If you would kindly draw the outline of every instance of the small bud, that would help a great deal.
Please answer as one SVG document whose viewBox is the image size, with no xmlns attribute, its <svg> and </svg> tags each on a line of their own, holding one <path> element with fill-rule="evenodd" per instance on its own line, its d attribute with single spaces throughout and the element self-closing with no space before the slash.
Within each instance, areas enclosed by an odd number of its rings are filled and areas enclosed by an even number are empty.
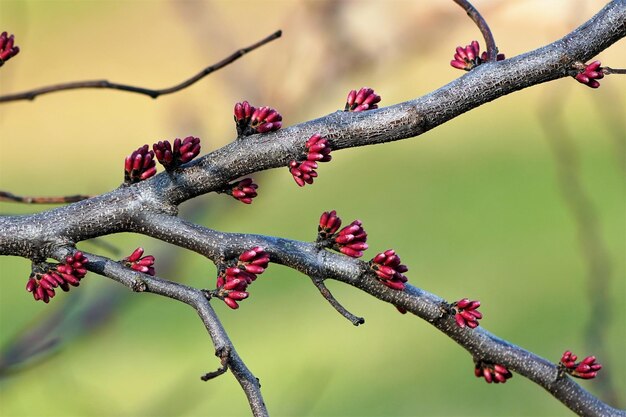
<svg viewBox="0 0 626 417">
<path fill-rule="evenodd" d="M 88 261 L 81 251 L 77 251 L 72 255 L 65 257 L 65 262 L 54 265 L 49 264 L 45 264 L 48 268 L 44 273 L 33 272 L 30 276 L 25 289 L 33 294 L 33 298 L 37 301 L 41 300 L 47 303 L 55 296 L 55 288 L 59 287 L 65 292 L 69 291 L 70 285 L 75 287 L 79 286 L 81 279 L 86 275 L 87 271 L 84 266 Z"/>
<path fill-rule="evenodd" d="M 189 136 L 182 140 L 178 138 L 174 139 L 173 147 L 168 140 L 156 142 L 153 146 L 153 151 L 158 161 L 164 166 L 167 171 L 170 171 L 185 163 L 189 162 L 197 156 L 201 150 L 200 139 L 192 136 Z"/>
<path fill-rule="evenodd" d="M 357 258 L 363 256 L 363 251 L 367 249 L 368 247 L 366 243 L 367 238 L 367 234 L 363 228 L 360 220 L 356 220 L 342 229 L 336 234 L 334 236 L 334 241 L 332 248 L 341 252 L 351 257 Z"/>
<path fill-rule="evenodd" d="M 559 368 L 566 373 L 574 377 L 584 379 L 592 379 L 596 377 L 598 371 L 602 369 L 602 365 L 596 362 L 596 356 L 591 356 L 585 357 L 581 362 L 577 363 L 577 356 L 570 351 L 565 351 L 559 363 Z"/>
<path fill-rule="evenodd" d="M 484 361 L 480 361 L 475 364 L 475 377 L 483 377 L 487 383 L 505 383 L 507 379 L 511 379 L 512 374 L 507 368 L 500 364 L 495 364 Z"/>
<path fill-rule="evenodd" d="M 254 183 L 251 178 L 245 178 L 242 180 L 229 184 L 228 188 L 224 192 L 230 195 L 234 198 L 240 201 L 245 204 L 251 204 L 253 199 L 257 196 L 258 185 Z"/>
<path fill-rule="evenodd" d="M 135 151 L 125 159 L 125 183 L 132 184 L 147 179 L 153 176 L 156 172 L 154 157 L 154 152 L 150 150 L 147 144 Z"/>
<path fill-rule="evenodd" d="M 355 90 L 351 90 L 348 95 L 344 109 L 344 111 L 349 112 L 357 112 L 379 108 L 377 104 L 381 101 L 381 97 L 375 93 L 373 89 L 369 88 L 361 88 L 358 92 Z"/>
<path fill-rule="evenodd" d="M 256 279 L 258 274 L 262 274 L 267 267 L 270 261 L 270 257 L 262 248 L 257 246 L 245 251 L 238 256 L 236 266 L 232 266 L 227 268 L 220 273 L 217 280 L 217 292 L 216 297 L 221 298 L 231 309 L 236 309 L 240 306 L 235 302 L 248 298 L 249 294 L 246 290 L 249 285 Z"/>
<path fill-rule="evenodd" d="M 474 40 L 470 44 L 464 47 L 458 46 L 455 53 L 454 58 L 450 63 L 451 66 L 458 69 L 469 71 L 477 66 L 482 64 L 488 61 L 488 55 L 486 51 L 481 54 L 480 51 L 480 47 L 478 41 Z M 496 60 L 501 61 L 505 59 L 505 55 L 500 53 L 501 54 L 497 54 Z"/>
<path fill-rule="evenodd" d="M 597 60 L 593 62 L 585 65 L 584 69 L 574 76 L 577 81 L 590 87 L 591 88 L 598 88 L 601 84 L 596 80 L 604 78 L 604 73 L 601 67 L 601 62 Z"/>
<path fill-rule="evenodd" d="M 402 274 L 408 271 L 408 267 L 401 264 L 400 257 L 396 254 L 394 250 L 390 249 L 382 253 L 377 254 L 369 263 L 370 267 L 375 273 L 378 279 L 385 285 L 393 289 L 400 290 L 404 290 L 405 286 L 404 284 L 408 281 L 407 277 Z"/>
<path fill-rule="evenodd" d="M 319 224 L 318 229 L 318 242 L 325 240 L 329 238 L 334 234 L 335 234 L 341 225 L 341 219 L 336 215 L 336 211 L 334 210 L 329 212 L 325 212 L 321 215 Z"/>
<path fill-rule="evenodd" d="M 14 45 L 14 35 L 7 36 L 9 34 L 5 31 L 0 34 L 0 67 L 7 61 L 18 54 L 20 50 L 18 46 Z"/>
<path fill-rule="evenodd" d="M 315 134 L 306 141 L 305 145 L 307 149 L 306 159 L 297 161 L 295 160 L 290 162 L 288 166 L 289 170 L 298 186 L 302 187 L 306 184 L 312 184 L 317 175 L 316 169 L 318 169 L 318 165 L 317 162 L 329 162 L 333 157 L 330 155 L 331 149 L 329 142 L 319 134 Z"/>
<path fill-rule="evenodd" d="M 450 305 L 451 311 L 455 316 L 455 320 L 458 326 L 462 328 L 466 327 L 474 328 L 479 326 L 478 320 L 484 316 L 477 310 L 480 305 L 480 301 L 472 301 L 466 298 L 464 298 Z"/>
<path fill-rule="evenodd" d="M 258 108 L 253 107 L 246 101 L 235 104 L 234 115 L 238 137 L 248 136 L 257 133 L 264 133 L 279 130 L 282 126 L 282 116 L 274 109 L 266 106 Z"/>
<path fill-rule="evenodd" d="M 155 259 L 154 256 L 149 255 L 142 257 L 144 252 L 143 248 L 139 247 L 140 248 L 135 249 L 132 254 L 122 260 L 121 263 L 125 266 L 137 271 L 143 273 L 153 276 L 155 275 L 155 268 L 153 267 Z"/>
</svg>

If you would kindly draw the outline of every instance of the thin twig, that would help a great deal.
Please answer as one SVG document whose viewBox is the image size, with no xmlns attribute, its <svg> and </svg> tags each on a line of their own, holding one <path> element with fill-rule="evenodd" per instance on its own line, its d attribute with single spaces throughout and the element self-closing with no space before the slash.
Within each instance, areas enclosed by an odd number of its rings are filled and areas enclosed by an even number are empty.
<svg viewBox="0 0 626 417">
<path fill-rule="evenodd" d="M 496 61 L 498 50 L 492 33 L 486 21 L 473 5 L 466 0 L 452 0 L 463 8 L 478 27 L 482 34 L 485 40 L 487 49 L 488 61 Z"/>
<path fill-rule="evenodd" d="M 57 197 L 26 196 L 19 196 L 8 192 L 0 191 L 0 201 L 5 201 L 29 204 L 60 204 L 71 203 L 81 201 L 87 199 L 92 197 L 88 195 L 55 196 Z"/>
<path fill-rule="evenodd" d="M 323 297 L 343 316 L 350 321 L 353 325 L 358 326 L 365 323 L 365 319 L 361 317 L 356 316 L 348 311 L 336 300 L 332 294 L 325 285 L 323 279 L 312 278 L 312 281 L 318 289 Z"/>
<path fill-rule="evenodd" d="M 161 89 L 152 89 L 110 82 L 106 80 L 101 80 L 79 81 L 48 86 L 37 89 L 24 92 L 0 96 L 0 103 L 21 100 L 32 100 L 41 95 L 54 92 L 73 89 L 96 88 L 112 89 L 147 95 L 152 98 L 156 98 L 162 95 L 170 94 L 181 90 L 195 83 L 209 74 L 222 68 L 237 60 L 246 54 L 282 36 L 282 31 L 278 30 L 265 38 L 247 47 L 238 50 L 222 60 L 204 69 L 192 77 L 172 87 Z"/>
<path fill-rule="evenodd" d="M 602 67 L 602 72 L 605 74 L 626 74 L 626 69 L 613 68 L 606 66 L 607 67 Z"/>
</svg>

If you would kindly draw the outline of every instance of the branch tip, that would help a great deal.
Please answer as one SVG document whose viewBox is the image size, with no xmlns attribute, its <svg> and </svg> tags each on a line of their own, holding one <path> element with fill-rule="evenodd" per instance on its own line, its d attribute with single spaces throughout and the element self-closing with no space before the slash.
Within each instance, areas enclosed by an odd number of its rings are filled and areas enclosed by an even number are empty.
<svg viewBox="0 0 626 417">
<path fill-rule="evenodd" d="M 323 297 L 330 303 L 332 307 L 336 309 L 340 314 L 351 322 L 354 326 L 358 326 L 365 323 L 365 319 L 361 317 L 356 316 L 343 307 L 334 297 L 325 285 L 323 279 L 311 278 L 313 283 L 318 289 Z"/>
</svg>

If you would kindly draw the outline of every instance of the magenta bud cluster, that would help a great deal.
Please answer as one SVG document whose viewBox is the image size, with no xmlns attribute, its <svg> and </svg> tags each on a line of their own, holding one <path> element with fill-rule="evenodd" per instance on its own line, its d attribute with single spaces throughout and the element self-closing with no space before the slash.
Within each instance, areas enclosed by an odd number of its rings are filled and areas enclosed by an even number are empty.
<svg viewBox="0 0 626 417">
<path fill-rule="evenodd" d="M 500 364 L 494 364 L 486 362 L 481 361 L 475 365 L 475 377 L 483 377 L 487 383 L 505 383 L 508 378 L 509 380 L 512 376 L 512 373 L 504 366 Z"/>
<path fill-rule="evenodd" d="M 37 301 L 41 300 L 47 303 L 55 296 L 55 288 L 59 287 L 65 292 L 69 291 L 71 286 L 78 287 L 82 278 L 86 275 L 87 271 L 84 266 L 88 261 L 82 252 L 78 251 L 71 255 L 66 257 L 64 263 L 58 264 L 51 267 L 44 273 L 34 273 L 30 276 L 25 289 L 33 294 L 33 298 Z"/>
<path fill-rule="evenodd" d="M 583 70 L 573 77 L 577 80 L 577 81 L 590 87 L 591 88 L 598 88 L 601 84 L 596 80 L 604 78 L 604 73 L 601 67 L 601 62 L 597 60 L 589 64 L 586 64 Z"/>
<path fill-rule="evenodd" d="M 14 45 L 14 35 L 7 36 L 9 34 L 5 31 L 0 34 L 0 67 L 7 61 L 11 58 L 18 54 L 20 50 L 18 46 Z"/>
<path fill-rule="evenodd" d="M 290 162 L 288 168 L 298 186 L 302 187 L 306 184 L 312 184 L 314 180 L 318 175 L 316 169 L 318 169 L 318 162 L 327 162 L 332 159 L 331 152 L 331 148 L 329 142 L 319 134 L 315 134 L 309 138 L 305 144 L 307 150 L 306 159 L 297 161 L 295 160 Z"/>
<path fill-rule="evenodd" d="M 217 292 L 216 296 L 221 299 L 232 309 L 237 309 L 239 306 L 237 302 L 249 297 L 247 287 L 261 274 L 267 269 L 270 259 L 269 255 L 262 248 L 257 246 L 250 249 L 244 252 L 238 257 L 236 265 L 226 268 L 223 273 L 218 276 L 217 281 Z"/>
<path fill-rule="evenodd" d="M 173 146 L 168 140 L 156 142 L 153 146 L 153 151 L 158 161 L 169 171 L 176 168 L 180 165 L 188 162 L 192 160 L 201 152 L 200 138 L 189 136 L 184 139 L 176 138 L 173 143 Z"/>
<path fill-rule="evenodd" d="M 154 160 L 154 152 L 150 150 L 147 144 L 132 152 L 132 154 L 125 158 L 125 183 L 136 183 L 151 177 L 156 174 L 156 164 Z"/>
<path fill-rule="evenodd" d="M 480 301 L 470 300 L 468 298 L 464 298 L 450 305 L 455 315 L 455 320 L 458 326 L 462 328 L 466 327 L 466 326 L 473 329 L 479 326 L 478 320 L 483 318 L 482 314 L 477 309 L 481 305 Z"/>
<path fill-rule="evenodd" d="M 339 229 L 342 223 L 341 218 L 338 217 L 336 211 L 332 210 L 333 211 L 322 213 L 319 223 L 318 228 L 318 241 L 323 241 L 331 238 Z"/>
<path fill-rule="evenodd" d="M 366 244 L 367 234 L 363 228 L 360 220 L 354 220 L 352 223 L 340 230 L 341 220 L 336 214 L 335 210 L 322 213 L 319 224 L 317 242 L 319 246 L 331 248 L 348 256 L 357 258 L 363 256 L 363 251 L 367 249 L 368 245 Z"/>
<path fill-rule="evenodd" d="M 264 133 L 279 130 L 282 126 L 282 116 L 273 108 L 265 106 L 257 108 L 251 105 L 246 101 L 235 104 L 234 111 L 234 116 L 238 137 L 246 136 L 257 133 Z"/>
<path fill-rule="evenodd" d="M 377 103 L 381 102 L 381 97 L 375 93 L 374 89 L 362 87 L 358 92 L 355 90 L 351 90 L 348 94 L 345 106 L 343 111 L 355 112 L 359 112 L 367 110 L 377 109 L 378 107 Z"/>
<path fill-rule="evenodd" d="M 602 365 L 596 362 L 596 356 L 587 356 L 580 362 L 576 362 L 578 358 L 570 351 L 565 351 L 560 361 L 560 369 L 574 377 L 584 379 L 591 379 L 595 378 L 599 370 L 602 369 Z"/>
<path fill-rule="evenodd" d="M 395 290 L 404 290 L 408 278 L 402 274 L 408 271 L 408 266 L 401 264 L 400 258 L 392 248 L 376 255 L 369 263 L 370 267 L 375 273 L 380 282 L 389 287 Z"/>
<path fill-rule="evenodd" d="M 245 178 L 229 185 L 229 188 L 226 192 L 236 199 L 240 201 L 245 204 L 251 204 L 253 199 L 257 196 L 258 185 L 254 183 L 252 178 Z"/>
<path fill-rule="evenodd" d="M 488 61 L 488 55 L 486 51 L 481 54 L 480 51 L 480 47 L 478 41 L 474 40 L 470 44 L 464 47 L 458 46 L 455 53 L 454 58 L 450 63 L 451 67 L 468 71 L 481 64 Z M 499 61 L 506 59 L 504 54 L 497 54 L 496 60 Z"/>
<path fill-rule="evenodd" d="M 153 276 L 155 275 L 155 270 L 154 265 L 155 257 L 151 255 L 142 256 L 144 253 L 144 248 L 138 247 L 127 257 L 122 260 L 122 264 L 136 271 L 144 273 Z"/>
</svg>

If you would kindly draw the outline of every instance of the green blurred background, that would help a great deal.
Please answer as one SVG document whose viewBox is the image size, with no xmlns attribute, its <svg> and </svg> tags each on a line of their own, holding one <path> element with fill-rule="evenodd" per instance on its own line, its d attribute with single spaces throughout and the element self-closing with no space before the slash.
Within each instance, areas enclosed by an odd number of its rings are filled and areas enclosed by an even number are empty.
<svg viewBox="0 0 626 417">
<path fill-rule="evenodd" d="M 626 391 L 624 346 L 626 323 L 624 180 L 625 164 L 624 106 L 626 82 L 612 75 L 595 91 L 566 78 L 519 92 L 478 108 L 414 140 L 338 152 L 331 163 L 321 167 L 315 185 L 299 189 L 285 168 L 255 175 L 261 193 L 250 207 L 222 195 L 208 195 L 182 205 L 181 216 L 218 230 L 269 234 L 303 240 L 314 240 L 319 213 L 334 208 L 347 221 L 360 217 L 370 237 L 368 257 L 393 246 L 408 266 L 411 283 L 453 301 L 465 296 L 482 300 L 483 327 L 554 362 L 567 348 L 582 356 L 596 352 L 605 368 L 598 379 L 581 384 L 603 398 Z M 122 179 L 123 157 L 142 144 L 191 135 L 201 137 L 204 154 L 233 140 L 232 106 L 241 99 L 278 108 L 289 126 L 341 109 L 348 90 L 370 85 L 383 97 L 382 106 L 422 96 L 463 74 L 449 66 L 455 47 L 480 38 L 476 28 L 453 1 L 183 1 L 0 1 L 0 29 L 15 33 L 21 53 L 0 70 L 0 95 L 66 81 L 107 78 L 112 81 L 156 88 L 169 86 L 280 28 L 285 36 L 182 92 L 157 99 L 109 90 L 81 90 L 51 94 L 32 101 L 0 105 L 0 189 L 26 195 L 99 194 L 115 188 Z M 242 358 L 261 381 L 270 414 L 278 416 L 564 416 L 572 413 L 540 388 L 518 375 L 501 387 L 474 378 L 471 356 L 429 325 L 340 283 L 330 282 L 329 287 L 348 309 L 366 318 L 366 325 L 354 328 L 322 299 L 307 277 L 275 264 L 251 287 L 252 297 L 234 312 L 218 301 L 213 303 Z M 203 384 L 199 375 L 218 367 L 207 333 L 191 308 L 152 295 L 135 295 L 113 282 L 90 273 L 79 289 L 58 295 L 49 306 L 34 302 L 24 289 L 30 266 L 24 259 L 0 257 L 0 348 L 4 351 L 0 384 L 0 415 L 9 416 L 229 416 L 250 414 L 244 395 L 231 374 Z M 488 20 L 502 52 L 512 57 L 558 39 L 600 10 L 604 1 L 475 1 Z M 113 244 L 126 255 L 140 244 L 157 257 L 158 275 L 199 287 L 214 285 L 215 268 L 208 260 L 136 234 L 102 238 L 99 247 L 85 241 L 80 248 L 115 258 L 101 243 Z M 626 45 L 621 41 L 598 57 L 608 66 L 625 67 Z M 1 203 L 1 213 L 29 213 L 44 208 Z M 548 139 L 540 115 L 566 125 Z M 51 348 L 19 365 L 17 357 L 42 344 Z M 593 304 L 610 307 L 605 315 L 592 314 Z M 590 275 L 590 261 L 601 267 Z"/>
</svg>

